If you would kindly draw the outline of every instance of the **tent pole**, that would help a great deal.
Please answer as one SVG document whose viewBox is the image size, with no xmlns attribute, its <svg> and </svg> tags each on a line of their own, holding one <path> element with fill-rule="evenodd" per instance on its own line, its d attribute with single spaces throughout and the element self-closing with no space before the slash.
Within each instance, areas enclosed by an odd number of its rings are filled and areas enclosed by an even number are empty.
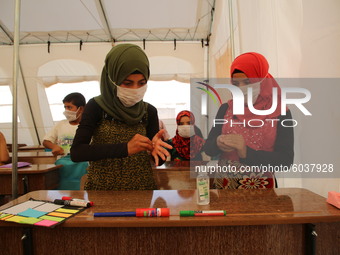
<svg viewBox="0 0 340 255">
<path fill-rule="evenodd" d="M 228 1 L 229 17 L 230 34 L 230 38 L 231 54 L 232 60 L 236 59 L 235 58 L 235 53 L 234 36 L 234 27 L 233 18 L 234 20 L 233 13 L 233 8 L 232 1 L 234 0 L 230 0 Z"/>
<path fill-rule="evenodd" d="M 13 199 L 17 198 L 18 194 L 18 172 L 17 165 L 18 157 L 17 159 L 18 143 L 18 133 L 17 128 L 18 130 L 17 115 L 17 86 L 18 82 L 19 60 L 19 52 L 20 30 L 20 9 L 21 1 L 17 0 L 15 2 L 15 18 L 14 22 L 15 26 L 14 31 L 14 36 L 13 59 L 13 98 L 12 133 L 12 197 Z"/>
</svg>

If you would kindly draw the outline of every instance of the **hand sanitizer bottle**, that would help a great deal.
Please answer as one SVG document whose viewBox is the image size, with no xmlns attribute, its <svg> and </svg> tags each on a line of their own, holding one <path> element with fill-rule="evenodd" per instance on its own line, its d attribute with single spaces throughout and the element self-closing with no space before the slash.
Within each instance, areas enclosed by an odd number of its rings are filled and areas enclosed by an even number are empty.
<svg viewBox="0 0 340 255">
<path fill-rule="evenodd" d="M 209 182 L 209 178 L 207 173 L 205 172 L 200 172 L 197 177 L 197 201 L 198 205 L 206 205 L 210 203 Z"/>
</svg>

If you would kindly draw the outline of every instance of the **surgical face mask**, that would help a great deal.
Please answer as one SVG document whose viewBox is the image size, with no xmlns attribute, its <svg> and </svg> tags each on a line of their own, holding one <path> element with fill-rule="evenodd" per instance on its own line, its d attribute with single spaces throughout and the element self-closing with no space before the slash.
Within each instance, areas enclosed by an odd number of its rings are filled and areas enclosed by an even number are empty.
<svg viewBox="0 0 340 255">
<path fill-rule="evenodd" d="M 117 86 L 117 96 L 122 103 L 125 107 L 130 107 L 141 101 L 143 98 L 147 89 L 147 84 L 146 84 L 141 87 L 136 89 L 129 88 L 125 88 L 120 86 L 115 85 Z"/>
<path fill-rule="evenodd" d="M 77 114 L 79 109 L 79 107 L 77 111 L 74 111 L 66 110 L 62 113 L 64 114 L 66 118 L 69 122 L 74 121 L 77 119 Z"/>
<path fill-rule="evenodd" d="M 244 86 L 239 87 L 243 93 L 244 95 L 245 104 L 248 104 L 248 88 L 252 88 L 252 104 L 256 104 L 255 103 L 260 93 L 261 82 L 262 81 L 258 82 Z"/>
<path fill-rule="evenodd" d="M 127 88 L 119 86 L 113 81 L 112 80 L 108 74 L 108 77 L 112 84 L 116 86 L 117 90 L 117 96 L 121 102 L 125 107 L 131 107 L 142 100 L 144 97 L 145 93 L 147 89 L 147 84 L 146 84 L 141 87 L 137 89 Z"/>
<path fill-rule="evenodd" d="M 195 125 L 178 125 L 177 127 L 178 133 L 181 137 L 186 138 L 188 138 L 194 135 L 195 135 L 194 126 Z"/>
</svg>

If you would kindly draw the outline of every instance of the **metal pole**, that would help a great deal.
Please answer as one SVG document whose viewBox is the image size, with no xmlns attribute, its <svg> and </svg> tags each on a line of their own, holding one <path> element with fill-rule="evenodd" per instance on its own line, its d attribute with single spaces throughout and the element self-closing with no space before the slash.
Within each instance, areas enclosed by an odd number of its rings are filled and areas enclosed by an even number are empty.
<svg viewBox="0 0 340 255">
<path fill-rule="evenodd" d="M 233 13 L 233 8 L 232 1 L 234 0 L 230 0 L 228 1 L 229 7 L 228 5 L 229 13 L 229 21 L 230 33 L 230 37 L 231 55 L 233 61 L 235 58 L 235 53 L 234 36 L 234 25 L 233 18 L 234 20 Z"/>
<path fill-rule="evenodd" d="M 15 18 L 14 22 L 15 26 L 14 33 L 13 59 L 13 92 L 12 90 L 13 95 L 12 128 L 12 197 L 13 199 L 17 198 L 18 194 L 18 176 L 17 161 L 18 141 L 17 136 L 18 138 L 17 132 L 18 134 L 17 126 L 18 128 L 17 121 L 18 116 L 17 111 L 17 87 L 18 83 L 19 65 L 19 52 L 20 30 L 20 9 L 21 1 L 17 0 L 15 2 Z"/>
</svg>

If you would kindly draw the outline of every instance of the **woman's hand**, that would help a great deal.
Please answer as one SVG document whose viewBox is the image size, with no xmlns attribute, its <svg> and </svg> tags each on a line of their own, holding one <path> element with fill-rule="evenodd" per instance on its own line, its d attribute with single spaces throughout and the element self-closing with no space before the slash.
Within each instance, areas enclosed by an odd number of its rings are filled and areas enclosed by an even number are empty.
<svg viewBox="0 0 340 255">
<path fill-rule="evenodd" d="M 217 145 L 222 151 L 226 152 L 230 152 L 234 150 L 234 148 L 225 144 L 224 140 L 226 139 L 227 135 L 219 135 L 217 138 Z"/>
<path fill-rule="evenodd" d="M 128 149 L 128 154 L 129 156 L 135 154 L 136 154 L 142 151 L 152 151 L 153 149 L 152 143 L 149 138 L 146 137 L 139 134 L 136 134 L 128 143 L 127 145 Z"/>
<path fill-rule="evenodd" d="M 155 165 L 158 166 L 159 160 L 158 156 L 159 157 L 160 157 L 165 161 L 168 156 L 170 156 L 169 152 L 165 148 L 172 149 L 172 146 L 162 140 L 163 135 L 165 131 L 166 130 L 162 129 L 153 137 L 152 141 L 153 149 L 151 153 L 151 154 L 154 158 L 155 162 Z"/>
<path fill-rule="evenodd" d="M 247 150 L 245 141 L 242 135 L 238 134 L 228 134 L 223 136 L 221 140 L 221 141 L 226 148 L 232 148 L 236 150 L 240 158 L 246 158 L 246 156 Z"/>
</svg>

